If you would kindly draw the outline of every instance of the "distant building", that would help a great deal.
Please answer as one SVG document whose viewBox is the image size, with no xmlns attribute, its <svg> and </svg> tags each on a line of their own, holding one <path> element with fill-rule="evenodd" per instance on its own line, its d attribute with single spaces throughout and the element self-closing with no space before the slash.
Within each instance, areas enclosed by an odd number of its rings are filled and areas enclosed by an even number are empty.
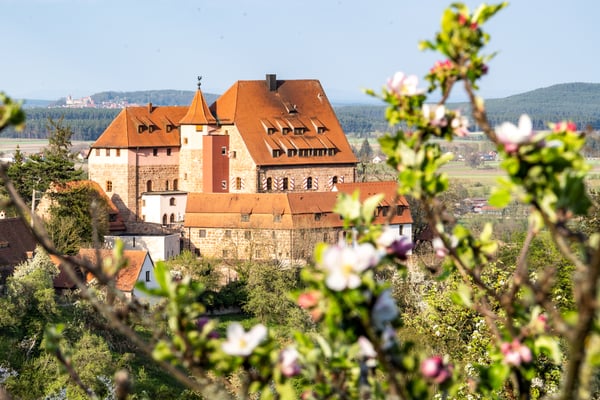
<svg viewBox="0 0 600 400">
<path fill-rule="evenodd" d="M 234 260 L 254 259 L 264 261 L 273 261 L 285 264 L 301 264 L 311 259 L 314 247 L 319 241 L 333 244 L 344 238 L 343 220 L 333 211 L 340 193 L 352 193 L 356 190 L 361 191 L 361 200 L 378 193 L 386 195 L 376 210 L 375 222 L 381 224 L 386 223 L 400 235 L 412 237 L 412 219 L 408 205 L 404 198 L 396 199 L 396 182 L 369 182 L 367 183 L 337 184 L 338 191 L 253 194 L 236 194 L 194 193 L 189 195 L 185 226 L 185 234 L 189 239 L 189 249 L 202 256 Z"/>
</svg>

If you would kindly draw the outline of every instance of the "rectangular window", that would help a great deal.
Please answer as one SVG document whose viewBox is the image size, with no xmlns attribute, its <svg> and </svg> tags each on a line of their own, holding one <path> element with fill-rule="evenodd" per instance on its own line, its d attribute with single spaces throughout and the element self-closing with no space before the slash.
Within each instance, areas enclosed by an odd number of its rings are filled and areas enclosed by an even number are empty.
<svg viewBox="0 0 600 400">
<path fill-rule="evenodd" d="M 320 221 L 321 219 L 322 213 L 315 213 L 314 216 L 314 220 L 316 221 Z"/>
<path fill-rule="evenodd" d="M 155 148 L 153 150 L 153 156 L 157 156 L 158 154 L 158 150 L 159 149 Z"/>
<path fill-rule="evenodd" d="M 189 138 L 185 137 L 183 139 L 183 144 L 187 144 L 186 145 L 188 144 L 188 139 Z"/>
<path fill-rule="evenodd" d="M 250 240 L 251 238 L 251 231 L 245 231 L 244 234 L 244 236 L 246 240 Z"/>
<path fill-rule="evenodd" d="M 241 221 L 244 222 L 248 222 L 250 218 L 250 214 L 246 213 L 242 213 L 244 214 L 241 214 Z"/>
<path fill-rule="evenodd" d="M 231 230 L 225 230 L 224 235 L 227 238 L 231 238 Z"/>
<path fill-rule="evenodd" d="M 120 149 L 116 149 L 116 156 L 119 157 L 120 155 Z"/>
<path fill-rule="evenodd" d="M 108 147 L 106 150 L 106 156 L 110 156 L 110 150 Z"/>
<path fill-rule="evenodd" d="M 224 146 L 222 146 L 221 149 L 221 155 L 225 155 L 223 156 L 227 155 L 227 148 Z"/>
<path fill-rule="evenodd" d="M 199 229 L 198 236 L 200 238 L 205 238 L 207 234 L 207 233 L 205 229 L 201 229 L 200 231 Z"/>
<path fill-rule="evenodd" d="M 227 188 L 227 181 L 223 180 L 221 182 L 221 186 L 222 190 L 226 190 Z"/>
<path fill-rule="evenodd" d="M 166 154 L 167 156 L 171 156 L 171 148 L 167 148 L 166 150 Z"/>
<path fill-rule="evenodd" d="M 274 222 L 281 222 L 281 219 L 282 215 L 280 214 L 274 214 L 273 219 Z"/>
<path fill-rule="evenodd" d="M 95 150 L 95 154 L 96 156 L 100 156 L 100 149 L 98 148 L 96 149 Z"/>
<path fill-rule="evenodd" d="M 222 257 L 224 258 L 228 258 L 229 256 L 229 250 L 227 249 L 223 249 L 222 252 Z"/>
<path fill-rule="evenodd" d="M 146 271 L 145 274 L 145 280 L 146 282 L 150 282 L 150 271 Z"/>
</svg>

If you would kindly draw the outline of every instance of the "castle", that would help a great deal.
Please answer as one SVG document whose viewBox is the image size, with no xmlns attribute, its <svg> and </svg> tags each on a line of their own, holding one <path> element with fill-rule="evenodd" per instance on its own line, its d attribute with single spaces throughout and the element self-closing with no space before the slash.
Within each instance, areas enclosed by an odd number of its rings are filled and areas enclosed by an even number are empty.
<svg viewBox="0 0 600 400">
<path fill-rule="evenodd" d="M 180 230 L 186 246 L 200 255 L 223 258 L 284 260 L 293 261 L 309 257 L 306 249 L 300 249 L 299 243 L 310 244 L 315 241 L 337 241 L 342 231 L 340 218 L 332 213 L 338 191 L 373 192 L 373 184 L 356 184 L 356 159 L 319 80 L 278 80 L 274 74 L 267 74 L 264 80 L 237 81 L 209 107 L 199 85 L 190 106 L 153 106 L 125 108 L 91 147 L 88 158 L 89 178 L 100 185 L 118 208 L 129 230 L 139 231 L 152 224 Z M 405 199 L 395 195 L 395 182 L 379 183 L 377 189 L 386 193 L 386 205 L 381 207 L 382 217 L 386 207 L 392 211 L 382 219 L 397 228 L 400 234 L 410 235 L 412 219 Z"/>
</svg>

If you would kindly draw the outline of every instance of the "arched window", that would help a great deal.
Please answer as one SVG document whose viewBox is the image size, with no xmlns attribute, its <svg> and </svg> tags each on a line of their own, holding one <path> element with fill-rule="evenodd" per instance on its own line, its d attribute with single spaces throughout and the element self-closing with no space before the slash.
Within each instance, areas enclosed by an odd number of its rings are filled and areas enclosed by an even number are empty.
<svg viewBox="0 0 600 400">
<path fill-rule="evenodd" d="M 282 186 L 282 190 L 288 190 L 289 185 L 289 181 L 287 177 L 285 177 L 284 179 L 283 177 Z"/>
<path fill-rule="evenodd" d="M 151 192 L 152 190 L 152 181 L 150 180 L 149 179 L 146 183 L 146 190 L 147 192 Z"/>
<path fill-rule="evenodd" d="M 113 181 L 106 181 L 106 192 L 112 192 L 112 186 L 113 188 L 112 182 Z"/>
<path fill-rule="evenodd" d="M 307 191 L 308 189 L 312 189 L 313 185 L 313 181 L 312 177 L 308 177 L 306 181 L 306 187 Z"/>
<path fill-rule="evenodd" d="M 168 219 L 167 214 L 164 214 L 162 219 L 162 223 L 163 225 L 167 225 Z"/>
<path fill-rule="evenodd" d="M 178 179 L 174 179 L 173 182 L 173 190 L 176 190 L 174 191 L 178 190 Z"/>
<path fill-rule="evenodd" d="M 332 185 L 336 185 L 338 182 L 338 178 L 337 176 L 333 176 L 332 179 Z"/>
<path fill-rule="evenodd" d="M 272 178 L 270 177 L 268 177 L 266 181 L 266 189 L 267 191 L 271 191 L 272 189 Z"/>
<path fill-rule="evenodd" d="M 176 199 L 173 197 L 171 197 L 169 201 L 169 205 L 171 206 L 175 206 L 176 204 Z"/>
<path fill-rule="evenodd" d="M 170 216 L 170 223 L 175 223 L 175 214 L 172 213 Z"/>
</svg>

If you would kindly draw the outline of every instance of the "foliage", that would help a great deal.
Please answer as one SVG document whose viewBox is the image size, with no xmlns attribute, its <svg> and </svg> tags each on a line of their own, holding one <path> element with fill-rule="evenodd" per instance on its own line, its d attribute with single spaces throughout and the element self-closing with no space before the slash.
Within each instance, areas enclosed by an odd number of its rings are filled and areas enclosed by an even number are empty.
<svg viewBox="0 0 600 400">
<path fill-rule="evenodd" d="M 72 131 L 70 127 L 62 125 L 62 119 L 55 121 L 51 117 L 48 121 L 49 131 L 48 135 L 49 145 L 41 154 L 35 154 L 26 159 L 19 156 L 15 157 L 15 161 L 8 168 L 7 175 L 15 186 L 20 196 L 30 204 L 34 191 L 41 193 L 45 192 L 52 183 L 62 183 L 82 179 L 83 171 L 75 168 L 74 157 L 70 152 Z"/>
<path fill-rule="evenodd" d="M 569 120 L 550 124 L 548 131 L 534 132 L 532 119 L 524 114 L 517 125 L 507 122 L 492 129 L 483 100 L 476 96 L 477 87 L 493 56 L 482 53 L 490 38 L 482 27 L 507 4 L 483 5 L 472 11 L 459 2 L 444 11 L 439 32 L 420 47 L 440 53 L 445 59 L 436 63 L 426 76 L 427 90 L 419 89 L 417 76 L 397 72 L 380 94 L 367 91 L 387 103 L 385 118 L 395 131 L 380 138 L 381 147 L 398 176 L 398 192 L 422 203 L 421 216 L 431 231 L 431 262 L 425 266 L 435 279 L 422 287 L 423 303 L 411 303 L 416 296 L 399 296 L 399 289 L 411 287 L 409 264 L 412 242 L 388 227 L 373 225 L 374 213 L 383 196 L 375 195 L 360 203 L 358 193 L 340 195 L 335 211 L 341 215 L 346 239 L 335 245 L 318 244 L 313 264 L 301 269 L 300 288 L 291 295 L 314 323 L 314 329 L 297 329 L 284 341 L 261 323 L 248 327 L 233 321 L 220 338 L 217 321 L 208 317 L 202 299 L 206 287 L 188 276 L 174 277 L 164 263 L 156 263 L 157 288 L 136 287 L 162 300 L 151 314 L 144 313 L 137 302 L 120 298 L 103 304 L 88 288 L 81 291 L 112 325 L 180 382 L 206 398 L 357 399 L 504 398 L 529 399 L 550 395 L 565 399 L 591 398 L 597 389 L 594 373 L 600 364 L 600 339 L 597 328 L 600 269 L 600 234 L 593 229 L 595 213 L 588 225 L 576 223 L 586 218 L 593 203 L 584 184 L 587 166 L 582 154 L 584 137 Z M 467 122 L 460 110 L 446 109 L 446 102 L 458 81 L 465 87 L 475 120 L 498 151 L 505 176 L 491 194 L 490 203 L 500 209 L 518 202 L 530 208 L 526 234 L 506 245 L 495 237 L 493 223 L 478 221 L 468 226 L 452 216 L 456 193 L 449 192 L 449 179 L 441 169 L 453 158 L 442 149 L 442 141 L 451 142 L 466 135 Z M 284 292 L 294 284 L 288 275 L 269 268 L 255 271 L 249 263 L 240 275 L 248 284 L 248 307 L 266 320 L 272 314 L 279 321 L 286 312 Z M 54 354 L 79 388 L 91 394 L 100 389 L 84 382 L 67 357 L 77 346 L 63 346 L 61 324 L 46 328 L 46 349 Z M 439 91 L 441 99 L 437 105 L 426 104 L 428 95 Z M 137 325 L 149 329 L 144 337 L 131 328 Z M 507 229 L 500 231 L 504 238 L 514 233 Z"/>
</svg>

